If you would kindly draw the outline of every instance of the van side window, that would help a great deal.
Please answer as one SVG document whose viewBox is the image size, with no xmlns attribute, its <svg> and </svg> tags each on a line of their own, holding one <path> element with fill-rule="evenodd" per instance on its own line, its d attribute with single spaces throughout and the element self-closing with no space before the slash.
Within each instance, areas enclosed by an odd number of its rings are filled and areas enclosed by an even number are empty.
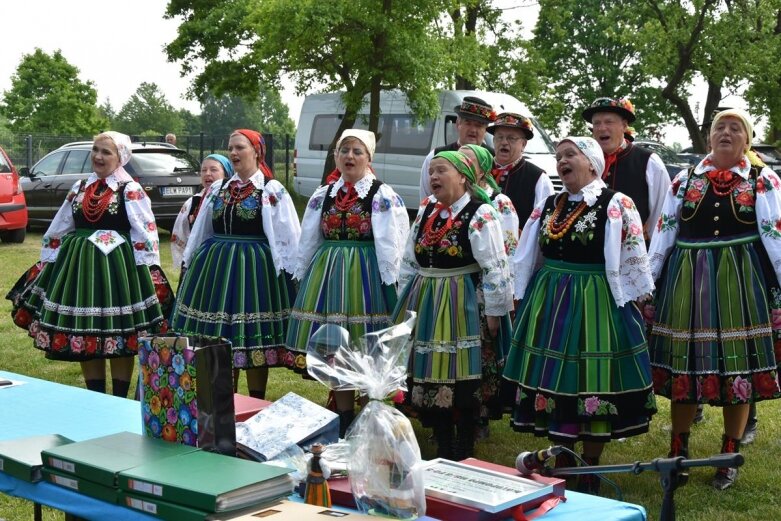
<svg viewBox="0 0 781 521">
<path fill-rule="evenodd" d="M 456 115 L 448 115 L 445 117 L 444 134 L 445 136 L 444 143 L 449 144 L 458 141 L 458 135 L 455 124 L 456 122 Z"/>
<path fill-rule="evenodd" d="M 433 135 L 434 121 L 430 120 L 422 122 L 417 122 L 411 115 L 405 114 L 385 115 L 387 124 L 384 128 L 386 132 L 389 130 L 390 137 L 386 142 L 386 153 L 399 154 L 420 155 L 425 156 L 431 148 L 431 144 Z"/>
<path fill-rule="evenodd" d="M 324 115 L 319 115 L 315 116 L 312 126 L 309 143 L 309 150 L 320 151 L 324 151 L 328 149 L 340 125 L 343 115 L 341 114 L 328 114 Z M 368 115 L 358 115 L 352 128 L 364 129 L 368 128 Z M 382 116 L 380 122 L 380 128 L 382 128 Z"/>
</svg>

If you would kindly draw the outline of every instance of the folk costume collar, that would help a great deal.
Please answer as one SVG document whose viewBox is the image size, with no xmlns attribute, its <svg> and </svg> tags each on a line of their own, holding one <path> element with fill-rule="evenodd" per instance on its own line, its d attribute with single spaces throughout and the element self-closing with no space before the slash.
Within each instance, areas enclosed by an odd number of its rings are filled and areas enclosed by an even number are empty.
<svg viewBox="0 0 781 521">
<path fill-rule="evenodd" d="M 264 173 L 259 169 L 249 178 L 248 182 L 250 182 L 254 185 L 256 189 L 260 190 L 264 189 L 265 181 Z M 240 185 L 246 184 L 239 176 L 238 174 L 234 174 L 228 181 L 227 186 L 235 182 Z"/>
<path fill-rule="evenodd" d="M 127 183 L 133 181 L 133 178 L 121 167 L 120 167 L 107 177 L 105 179 L 106 185 L 113 191 L 117 193 L 120 183 Z M 87 187 L 93 183 L 98 181 L 101 179 L 93 172 L 87 179 L 84 186 Z"/>
<path fill-rule="evenodd" d="M 360 180 L 353 185 L 360 199 L 365 198 L 371 188 L 373 182 L 376 178 L 373 173 L 367 172 Z M 336 197 L 339 191 L 346 183 L 341 175 L 338 180 L 335 181 L 330 190 L 330 197 Z"/>
<path fill-rule="evenodd" d="M 594 180 L 585 186 L 577 193 L 572 193 L 567 190 L 566 187 L 555 197 L 557 202 L 563 193 L 567 193 L 569 201 L 577 201 L 584 200 L 589 207 L 594 205 L 601 194 L 606 185 L 603 180 L 599 178 L 595 178 Z"/>
<path fill-rule="evenodd" d="M 751 164 L 749 158 L 744 154 L 739 161 L 728 170 L 738 175 L 745 180 L 748 180 L 751 169 Z M 694 173 L 698 175 L 704 175 L 711 171 L 718 170 L 712 163 L 712 154 L 709 153 L 695 168 Z"/>
</svg>

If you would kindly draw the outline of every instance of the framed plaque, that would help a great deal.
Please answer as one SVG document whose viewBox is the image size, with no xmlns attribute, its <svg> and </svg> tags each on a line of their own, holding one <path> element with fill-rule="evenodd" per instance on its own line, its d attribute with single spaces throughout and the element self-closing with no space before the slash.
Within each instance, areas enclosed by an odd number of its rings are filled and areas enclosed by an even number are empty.
<svg viewBox="0 0 781 521">
<path fill-rule="evenodd" d="M 540 497 L 553 494 L 553 485 L 538 482 L 518 476 L 510 475 L 449 460 L 439 458 L 430 461 L 423 466 L 425 492 L 427 496 L 465 505 L 491 513 L 496 513 Z"/>
</svg>

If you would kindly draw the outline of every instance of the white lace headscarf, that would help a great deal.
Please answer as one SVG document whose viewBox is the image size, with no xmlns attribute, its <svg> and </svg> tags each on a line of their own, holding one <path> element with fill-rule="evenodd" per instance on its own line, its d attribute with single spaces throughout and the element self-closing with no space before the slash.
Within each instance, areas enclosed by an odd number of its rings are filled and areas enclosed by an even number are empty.
<svg viewBox="0 0 781 521">
<path fill-rule="evenodd" d="M 581 152 L 586 156 L 594 169 L 596 178 L 598 177 L 603 173 L 605 162 L 604 153 L 596 140 L 590 137 L 580 136 L 570 136 L 561 140 L 560 143 L 567 141 L 571 142 L 576 145 Z"/>
</svg>

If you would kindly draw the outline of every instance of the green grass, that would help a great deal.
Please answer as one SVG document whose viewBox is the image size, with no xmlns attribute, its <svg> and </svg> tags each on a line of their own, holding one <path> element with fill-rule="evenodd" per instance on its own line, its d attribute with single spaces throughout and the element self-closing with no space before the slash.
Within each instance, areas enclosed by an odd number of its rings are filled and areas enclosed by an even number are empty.
<svg viewBox="0 0 781 521">
<path fill-rule="evenodd" d="M 675 493 L 678 520 L 756 520 L 775 519 L 781 506 L 778 495 L 781 472 L 779 463 L 781 426 L 778 410 L 780 402 L 772 401 L 758 404 L 759 432 L 756 442 L 743 450 L 747 462 L 741 470 L 738 482 L 730 489 L 721 493 L 710 487 L 713 468 L 693 468 L 689 483 Z M 10 319 L 10 301 L 1 300 L 0 308 L 0 347 L 2 369 L 78 387 L 84 386 L 78 364 L 46 360 L 41 352 L 34 349 L 26 333 L 14 325 Z M 666 454 L 669 440 L 669 408 L 666 399 L 659 399 L 660 410 L 648 434 L 608 444 L 602 463 L 613 464 L 648 461 Z M 549 445 L 546 440 L 512 432 L 506 420 L 491 423 L 491 437 L 478 443 L 476 449 L 478 458 L 512 466 L 519 451 L 540 449 Z M 36 260 L 39 253 L 40 233 L 30 233 L 23 245 L 0 244 L 0 295 L 4 296 L 24 270 Z M 611 476 L 623 490 L 623 500 L 645 506 L 651 520 L 658 518 L 662 492 L 655 473 L 644 473 L 640 475 L 615 474 Z M 268 394 L 269 399 L 276 399 L 290 390 L 319 403 L 324 403 L 327 392 L 324 387 L 312 381 L 305 381 L 290 371 L 278 369 L 271 371 Z M 701 458 L 718 453 L 722 429 L 720 409 L 707 407 L 705 421 L 693 428 L 691 442 L 692 458 Z M 32 503 L 0 494 L 0 519 L 19 521 L 32 519 Z M 176 287 L 178 274 L 171 264 L 170 249 L 165 246 L 169 237 L 162 236 L 162 265 Z M 431 433 L 415 424 L 424 458 L 433 458 L 435 447 L 426 440 Z M 44 520 L 61 519 L 62 514 L 44 508 Z M 611 494 L 610 488 L 603 486 L 603 495 Z M 246 384 L 242 378 L 240 388 L 246 393 Z"/>
</svg>

